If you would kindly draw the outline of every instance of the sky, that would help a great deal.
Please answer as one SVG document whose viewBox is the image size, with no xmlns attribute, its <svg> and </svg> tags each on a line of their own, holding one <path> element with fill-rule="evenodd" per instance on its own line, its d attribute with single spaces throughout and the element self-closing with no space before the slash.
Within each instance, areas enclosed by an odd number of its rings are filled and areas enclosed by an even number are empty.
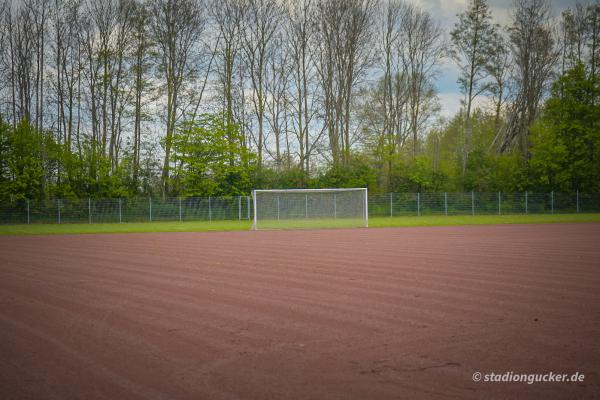
<svg viewBox="0 0 600 400">
<path fill-rule="evenodd" d="M 440 68 L 440 74 L 436 83 L 441 109 L 440 113 L 442 117 L 450 117 L 456 114 L 460 107 L 461 100 L 463 97 L 456 82 L 458 77 L 458 70 L 451 60 L 447 60 Z M 446 32 L 447 37 L 449 37 L 448 32 L 453 29 L 454 25 L 457 20 L 457 15 L 465 11 L 469 2 L 468 0 L 408 0 L 411 2 L 430 12 L 440 23 Z M 502 26 L 507 26 L 510 22 L 510 10 L 514 4 L 514 0 L 488 0 L 488 1 L 494 21 Z M 576 0 L 550 0 L 553 15 L 556 17 L 560 16 L 560 13 L 567 8 L 574 6 Z M 485 101 L 485 98 L 481 98 L 480 102 Z"/>
</svg>

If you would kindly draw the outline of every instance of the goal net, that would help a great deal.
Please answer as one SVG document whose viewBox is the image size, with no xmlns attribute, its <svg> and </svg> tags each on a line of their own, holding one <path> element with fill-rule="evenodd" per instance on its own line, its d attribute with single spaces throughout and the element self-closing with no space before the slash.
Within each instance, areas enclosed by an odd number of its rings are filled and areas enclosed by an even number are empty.
<svg viewBox="0 0 600 400">
<path fill-rule="evenodd" d="M 297 189 L 275 190 L 253 190 L 254 218 L 253 229 L 325 228 L 348 227 L 368 227 L 368 204 L 366 188 L 346 188 L 344 189 Z"/>
</svg>

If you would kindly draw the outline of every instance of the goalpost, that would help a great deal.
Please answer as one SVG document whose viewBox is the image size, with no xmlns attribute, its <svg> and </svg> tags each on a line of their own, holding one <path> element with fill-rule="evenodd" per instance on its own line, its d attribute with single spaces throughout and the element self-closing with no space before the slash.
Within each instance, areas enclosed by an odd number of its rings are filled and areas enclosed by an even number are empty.
<svg viewBox="0 0 600 400">
<path fill-rule="evenodd" d="M 340 189 L 287 189 L 265 190 L 252 190 L 254 216 L 253 229 L 331 228 L 340 227 L 368 227 L 368 196 L 367 188 L 344 188 Z"/>
</svg>

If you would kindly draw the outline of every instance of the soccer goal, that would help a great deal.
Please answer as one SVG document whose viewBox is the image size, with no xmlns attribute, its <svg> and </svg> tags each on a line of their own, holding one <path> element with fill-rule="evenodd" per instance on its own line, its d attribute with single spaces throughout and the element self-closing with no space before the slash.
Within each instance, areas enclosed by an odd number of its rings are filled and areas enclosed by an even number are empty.
<svg viewBox="0 0 600 400">
<path fill-rule="evenodd" d="M 368 227 L 368 207 L 367 188 L 345 188 L 343 189 L 292 189 L 270 190 L 256 190 L 252 192 L 254 211 L 253 229 L 331 228 L 340 227 Z"/>
</svg>

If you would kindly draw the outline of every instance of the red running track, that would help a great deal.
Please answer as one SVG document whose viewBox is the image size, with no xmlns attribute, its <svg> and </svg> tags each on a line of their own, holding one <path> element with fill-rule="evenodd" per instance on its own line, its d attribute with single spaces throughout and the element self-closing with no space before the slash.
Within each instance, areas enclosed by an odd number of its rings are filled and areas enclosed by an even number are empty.
<svg viewBox="0 0 600 400">
<path fill-rule="evenodd" d="M 600 224 L 521 225 L 335 230 L 88 235 L 0 237 L 0 399 L 410 399 L 599 398 L 600 387 Z M 509 383 L 473 382 L 473 373 L 583 373 L 583 383 Z"/>
</svg>

